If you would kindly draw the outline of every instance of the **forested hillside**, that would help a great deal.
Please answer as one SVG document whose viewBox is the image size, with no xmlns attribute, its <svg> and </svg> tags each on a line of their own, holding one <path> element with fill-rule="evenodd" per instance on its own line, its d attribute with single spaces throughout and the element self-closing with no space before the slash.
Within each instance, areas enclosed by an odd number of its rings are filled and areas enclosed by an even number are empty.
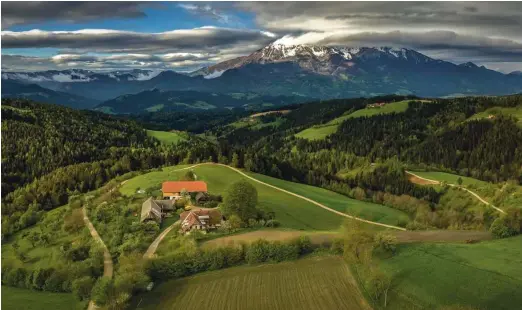
<svg viewBox="0 0 522 310">
<path fill-rule="evenodd" d="M 110 158 L 118 148 L 132 147 L 137 148 L 151 146 L 154 142 L 149 139 L 143 129 L 134 122 L 119 119 L 99 113 L 95 113 L 87 111 L 79 111 L 54 105 L 40 104 L 25 100 L 3 99 L 2 104 L 2 196 L 21 186 L 58 168 L 77 163 L 88 162 Z"/>
</svg>

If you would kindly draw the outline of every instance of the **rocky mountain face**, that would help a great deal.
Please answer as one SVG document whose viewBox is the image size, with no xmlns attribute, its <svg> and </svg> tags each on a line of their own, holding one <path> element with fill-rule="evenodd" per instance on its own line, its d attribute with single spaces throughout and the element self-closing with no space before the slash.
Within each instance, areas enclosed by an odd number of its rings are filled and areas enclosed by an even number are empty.
<svg viewBox="0 0 522 310">
<path fill-rule="evenodd" d="M 230 60 L 199 70 L 190 75 L 195 76 L 200 75 L 207 76 L 228 70 L 238 68 L 250 64 L 273 64 L 287 62 L 297 63 L 302 69 L 319 74 L 328 75 L 338 75 L 345 72 L 353 71 L 353 67 L 359 62 L 374 59 L 397 61 L 422 63 L 436 61 L 416 51 L 402 48 L 398 49 L 386 47 L 380 48 L 372 48 L 366 47 L 358 48 L 338 47 L 295 45 L 272 44 L 251 54 L 251 55 Z"/>
</svg>

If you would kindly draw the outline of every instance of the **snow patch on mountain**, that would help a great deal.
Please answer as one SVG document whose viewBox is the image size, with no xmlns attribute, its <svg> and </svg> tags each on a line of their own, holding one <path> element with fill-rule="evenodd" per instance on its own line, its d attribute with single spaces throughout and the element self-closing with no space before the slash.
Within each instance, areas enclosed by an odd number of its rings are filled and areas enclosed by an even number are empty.
<svg viewBox="0 0 522 310">
<path fill-rule="evenodd" d="M 206 79 L 213 79 L 219 77 L 226 71 L 228 70 L 223 70 L 221 71 L 215 71 L 207 75 L 203 76 L 205 80 Z"/>
</svg>

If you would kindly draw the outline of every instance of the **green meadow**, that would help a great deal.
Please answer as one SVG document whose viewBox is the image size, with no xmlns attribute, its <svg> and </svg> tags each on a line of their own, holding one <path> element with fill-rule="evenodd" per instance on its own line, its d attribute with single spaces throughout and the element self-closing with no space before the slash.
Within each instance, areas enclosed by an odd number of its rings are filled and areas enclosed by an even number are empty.
<svg viewBox="0 0 522 310">
<path fill-rule="evenodd" d="M 80 310 L 86 308 L 87 302 L 79 302 L 72 293 L 57 293 L 37 291 L 30 290 L 5 286 L 1 286 L 1 307 L 5 310 L 16 310 L 20 309 L 29 310 Z"/>
<path fill-rule="evenodd" d="M 327 210 L 321 208 L 307 201 L 250 180 L 229 168 L 217 165 L 201 165 L 193 169 L 198 179 L 207 182 L 209 192 L 215 194 L 225 194 L 228 187 L 234 182 L 244 179 L 253 184 L 258 191 L 259 207 L 265 210 L 274 212 L 282 227 L 301 230 L 335 230 L 339 228 L 344 218 Z M 355 200 L 327 190 L 302 184 L 290 182 L 252 173 L 253 177 L 265 182 L 317 201 L 333 209 L 370 220 L 382 223 L 395 225 L 408 221 L 408 216 L 403 212 L 380 205 Z M 121 193 L 128 196 L 134 195 L 138 188 L 160 188 L 163 181 L 172 180 L 178 180 L 187 170 L 175 171 L 185 166 L 166 167 L 162 170 L 140 175 L 126 182 L 120 189 Z"/>
<path fill-rule="evenodd" d="M 470 120 L 486 119 L 491 115 L 497 117 L 501 115 L 514 117 L 517 121 L 517 126 L 522 126 L 522 106 L 519 106 L 515 107 L 494 107 L 478 113 L 476 114 L 467 119 Z"/>
<path fill-rule="evenodd" d="M 456 305 L 466 305 L 480 309 L 518 309 L 522 303 L 522 256 L 522 236 L 507 239 L 486 241 L 474 244 L 427 243 L 421 244 L 408 244 L 400 245 L 396 255 L 390 258 L 382 260 L 380 264 L 386 271 L 393 275 L 390 299 L 390 309 L 438 309 L 443 306 Z"/>
<path fill-rule="evenodd" d="M 183 141 L 187 140 L 187 134 L 183 132 L 177 131 L 168 132 L 164 131 L 159 131 L 147 130 L 148 135 L 157 139 L 161 142 L 165 144 L 176 144 Z"/>
<path fill-rule="evenodd" d="M 338 126 L 345 121 L 352 118 L 365 117 L 369 117 L 382 114 L 401 113 L 406 111 L 411 100 L 404 100 L 397 102 L 389 103 L 381 107 L 374 107 L 376 108 L 367 107 L 348 114 L 343 115 L 334 119 L 323 125 L 317 125 L 306 129 L 296 134 L 295 136 L 301 138 L 311 140 L 320 140 L 324 139 L 331 134 L 337 132 Z M 428 102 L 430 101 L 423 100 L 423 102 Z"/>
</svg>

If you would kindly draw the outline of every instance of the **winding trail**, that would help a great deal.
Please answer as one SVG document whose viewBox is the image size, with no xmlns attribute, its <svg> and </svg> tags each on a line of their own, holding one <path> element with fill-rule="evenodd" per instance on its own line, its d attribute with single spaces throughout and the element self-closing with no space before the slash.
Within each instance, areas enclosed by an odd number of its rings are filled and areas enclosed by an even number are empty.
<svg viewBox="0 0 522 310">
<path fill-rule="evenodd" d="M 173 229 L 175 225 L 179 223 L 180 221 L 178 220 L 167 228 L 152 242 L 143 256 L 145 259 L 152 258 L 160 243 L 169 232 Z"/>
<path fill-rule="evenodd" d="M 503 214 L 507 213 L 503 210 L 499 208 L 488 202 L 476 193 L 470 190 L 465 187 L 454 184 L 447 183 L 448 186 L 450 186 L 462 189 L 466 191 L 472 195 L 484 204 L 493 208 L 499 212 Z M 411 175 L 417 178 L 436 184 L 441 184 L 441 182 L 437 180 L 430 179 L 422 177 L 414 173 L 409 171 L 405 171 L 406 173 Z"/>
<path fill-rule="evenodd" d="M 104 268 L 103 277 L 112 278 L 114 269 L 113 264 L 112 258 L 109 251 L 107 247 L 101 238 L 93 225 L 90 221 L 87 214 L 87 209 L 82 206 L 83 218 L 85 224 L 89 230 L 91 235 L 97 243 L 98 242 L 102 247 L 104 252 L 104 259 Z M 93 310 L 98 308 L 91 299 L 88 306 L 87 310 Z"/>
<path fill-rule="evenodd" d="M 227 165 L 216 163 L 208 163 L 211 164 L 218 165 L 226 167 L 235 171 L 236 172 L 249 179 L 260 184 L 270 187 L 274 189 L 288 194 L 304 200 L 316 205 L 317 206 L 341 216 L 359 221 L 370 224 L 384 227 L 404 231 L 407 229 L 401 227 L 380 223 L 367 220 L 340 212 L 311 199 L 303 196 L 280 188 L 270 184 L 266 183 L 248 175 L 236 168 Z"/>
</svg>

